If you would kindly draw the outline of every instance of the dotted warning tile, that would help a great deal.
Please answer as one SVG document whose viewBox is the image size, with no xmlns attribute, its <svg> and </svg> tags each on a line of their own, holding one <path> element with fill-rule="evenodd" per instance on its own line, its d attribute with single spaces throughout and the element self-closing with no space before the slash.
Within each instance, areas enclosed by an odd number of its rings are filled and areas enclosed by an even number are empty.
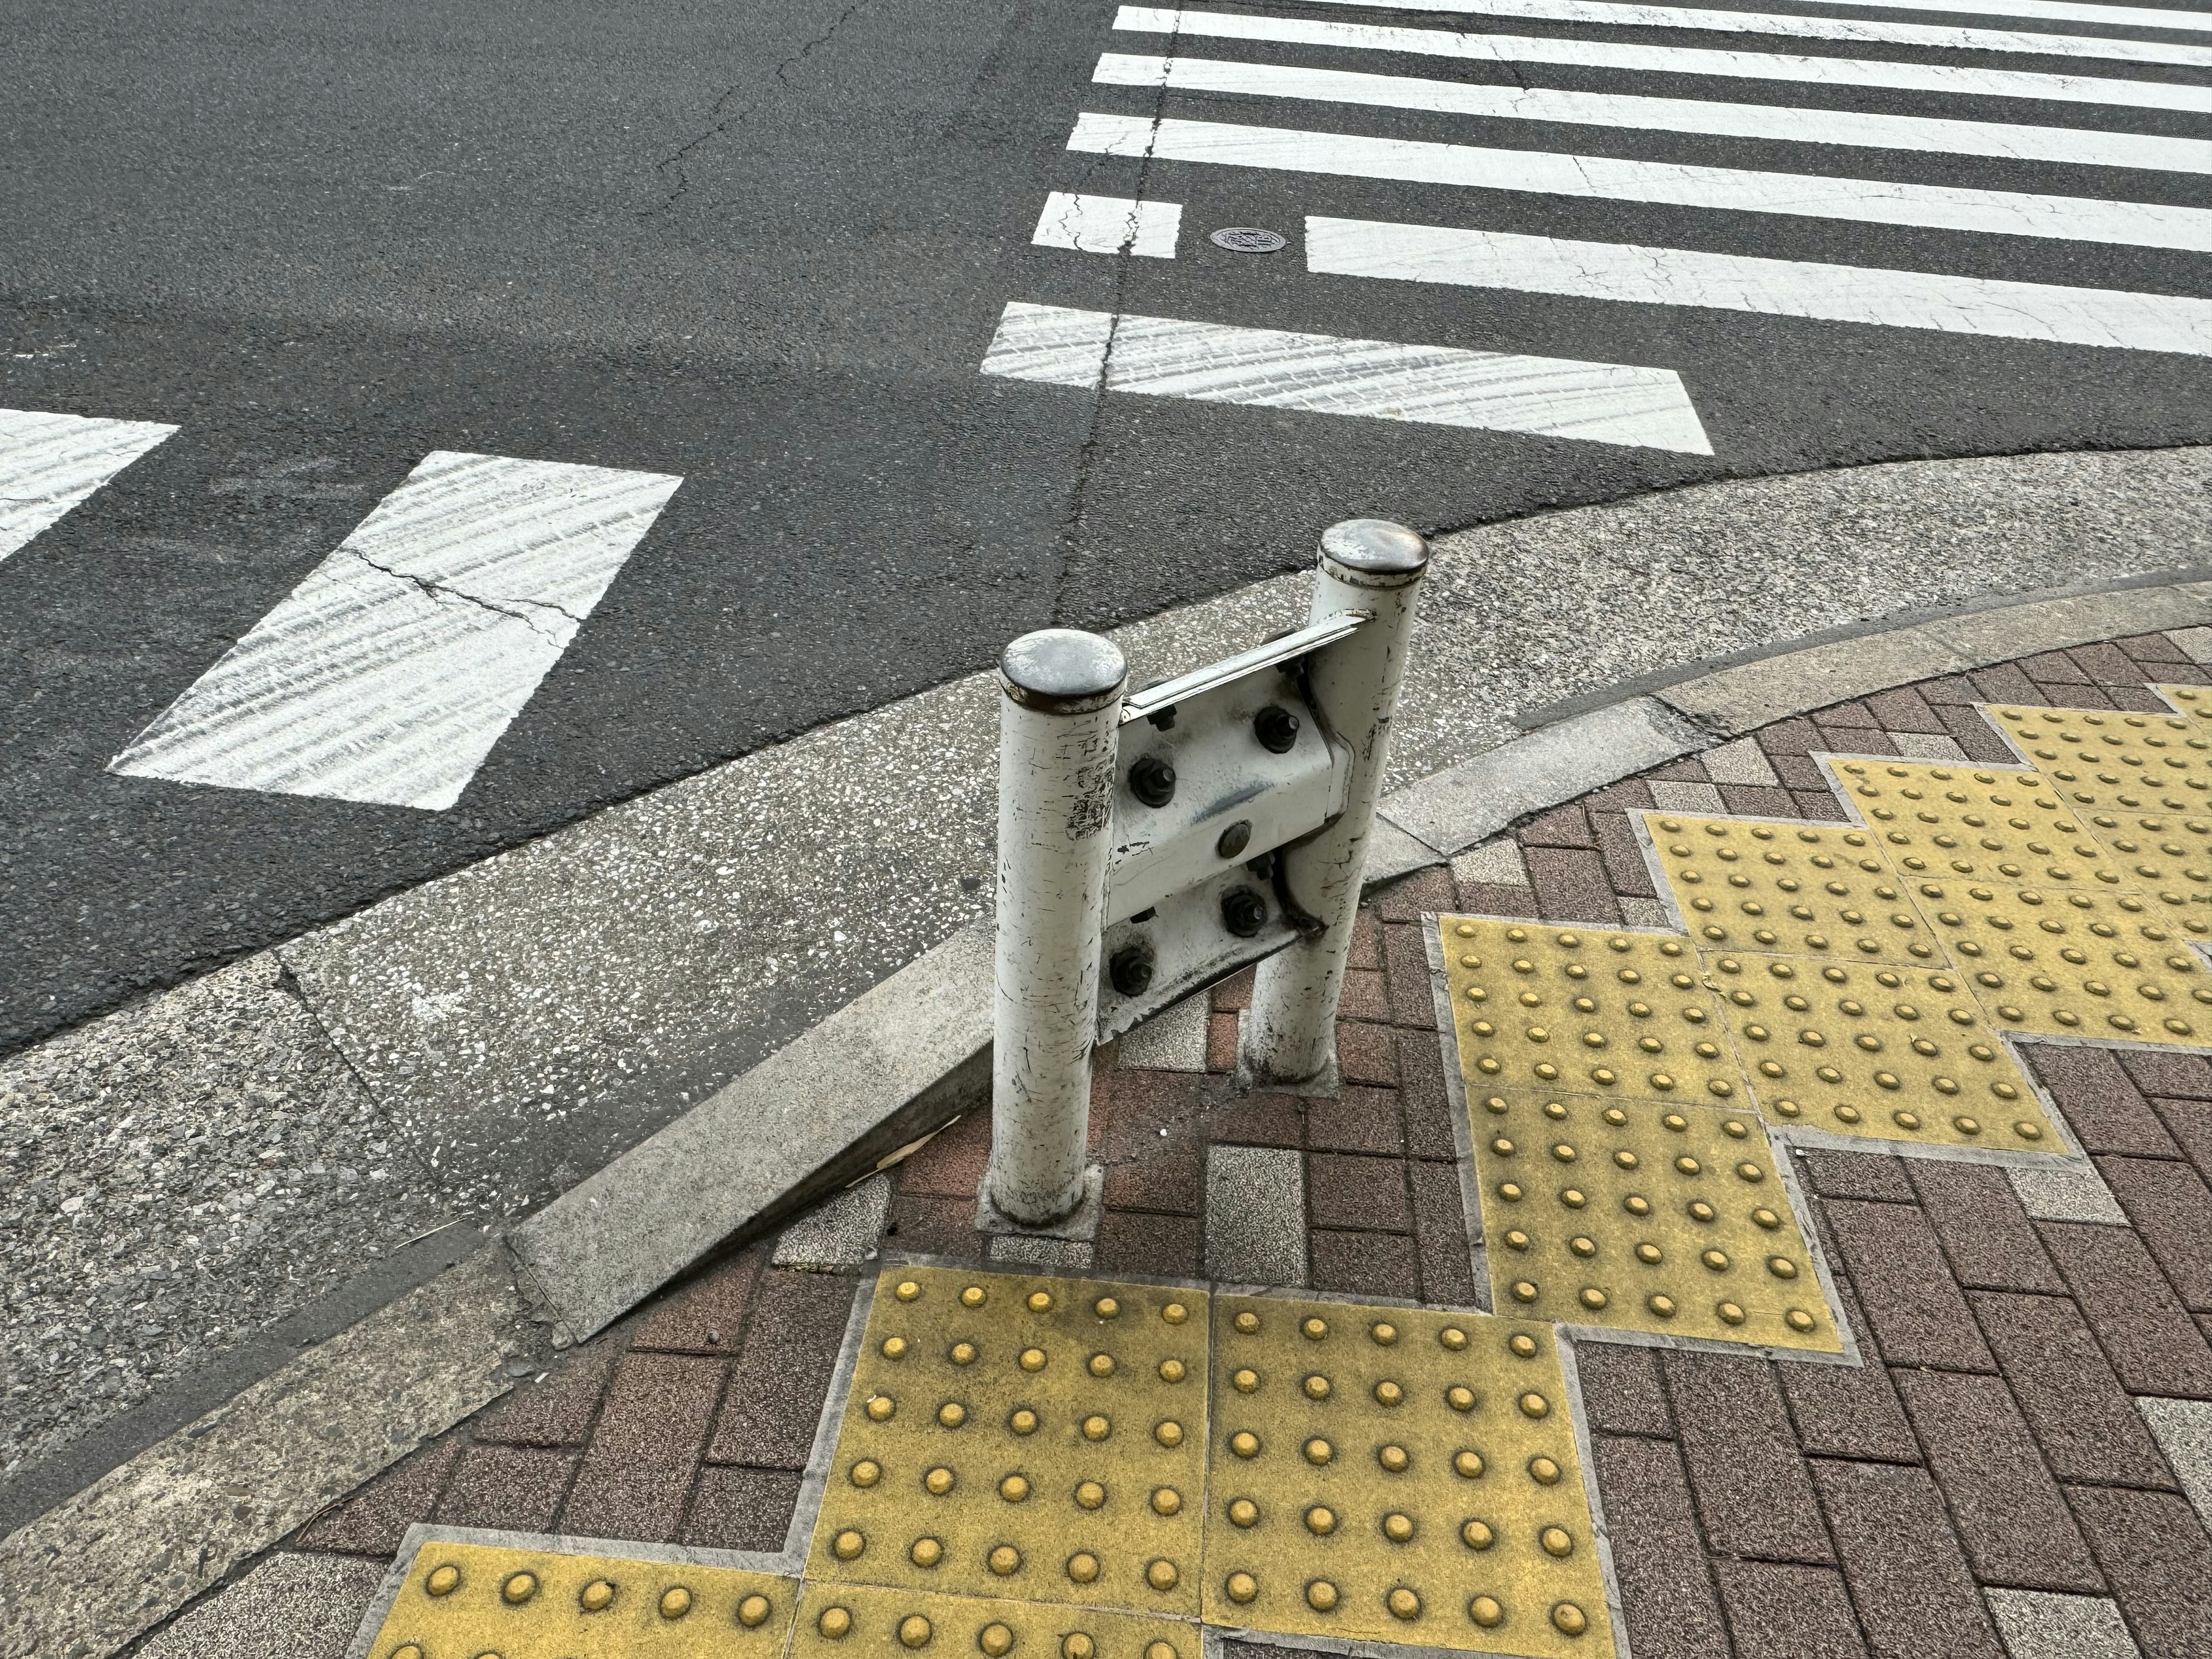
<svg viewBox="0 0 2212 1659">
<path fill-rule="evenodd" d="M 1208 1622 L 1286 1633 L 1529 1656 L 1613 1652 L 1604 1586 L 1555 1338 L 1547 1326 L 1480 1316 L 1281 1299 L 1217 1297 L 1206 1613 Z"/>
<path fill-rule="evenodd" d="M 1186 1621 L 1079 1607 L 949 1595 L 932 1591 L 854 1584 L 809 1584 L 792 1644 L 793 1659 L 856 1659 L 856 1656 L 942 1656 L 949 1659 L 1200 1659 L 1200 1631 Z"/>
<path fill-rule="evenodd" d="M 1838 1321 L 1826 1302 L 1802 1231 L 1784 1192 L 1764 1126 L 1753 1113 L 1705 1106 L 1515 1091 L 1470 1096 L 1473 1141 L 1481 1188 L 1494 1305 L 1530 1316 L 1574 1324 L 1830 1352 L 1842 1351 Z"/>
<path fill-rule="evenodd" d="M 1822 757 L 1838 792 L 1865 820 L 1877 851 L 1905 878 L 1970 876 L 1990 881 L 2118 887 L 2130 884 L 2110 854 L 2081 822 L 2072 804 L 2059 798 L 2050 780 L 2035 771 L 1962 768 L 1927 763 L 1857 761 Z"/>
<path fill-rule="evenodd" d="M 1703 945 L 1905 963 L 1942 960 L 1940 949 L 1900 888 L 1896 873 L 1872 844 L 1869 831 L 1830 826 L 1797 826 L 1649 813 L 1644 818 L 1661 867 L 1692 937 Z"/>
<path fill-rule="evenodd" d="M 2201 721 L 2212 721 L 2212 687 L 2187 684 L 2158 684 L 2149 689 L 2166 699 L 2184 714 Z"/>
<path fill-rule="evenodd" d="M 1956 882 L 1927 882 L 1915 888 L 1916 901 L 1945 939 L 1977 999 L 1994 1023 L 2005 1029 L 2109 1042 L 2146 1041 L 2202 1044 L 2212 1030 L 2212 977 L 2188 941 L 2203 931 L 2203 917 L 2148 894 L 2063 892 Z"/>
<path fill-rule="evenodd" d="M 758 1572 L 609 1555 L 431 1540 L 421 1546 L 384 1620 L 367 1650 L 370 1659 L 457 1659 L 493 1654 L 525 1659 L 771 1659 L 783 1651 L 793 1622 L 799 1586 L 791 1578 Z"/>
<path fill-rule="evenodd" d="M 1002 1599 L 1048 1601 L 1189 1617 L 1198 1613 L 1206 1425 L 1206 1294 L 1191 1290 L 913 1267 L 887 1273 L 872 1304 L 811 1552 L 807 1577 Z"/>
<path fill-rule="evenodd" d="M 1759 1109 L 1771 1121 L 1844 1135 L 1913 1144 L 2064 1152 L 2024 1076 L 1959 972 L 1716 954 L 1706 960 L 1714 982 L 1729 1006 L 1731 1031 L 1747 1064 Z"/>
<path fill-rule="evenodd" d="M 1568 1088 L 1726 1102 L 1741 1098 L 1741 1077 L 1728 1049 L 1717 1006 L 1699 979 L 1696 956 L 1684 939 L 1626 931 L 1587 931 L 1489 919 L 1450 917 L 1442 922 L 1449 983 L 1463 1066 L 1470 1085 L 1480 1088 Z"/>
</svg>

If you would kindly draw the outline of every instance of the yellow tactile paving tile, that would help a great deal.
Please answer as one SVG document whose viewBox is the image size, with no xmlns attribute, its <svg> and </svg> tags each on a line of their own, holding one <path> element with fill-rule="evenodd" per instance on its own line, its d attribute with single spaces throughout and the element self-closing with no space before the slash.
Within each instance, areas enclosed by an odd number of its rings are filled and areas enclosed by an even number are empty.
<svg viewBox="0 0 2212 1659">
<path fill-rule="evenodd" d="M 2061 1152 L 2065 1151 L 2027 1079 L 1959 970 L 1894 968 L 1715 953 L 1706 957 L 1760 1110 L 1771 1121 L 1844 1135 L 1911 1144 Z"/>
<path fill-rule="evenodd" d="M 2048 885 L 2119 887 L 2130 884 L 2117 860 L 2090 831 L 2072 804 L 2060 798 L 2050 780 L 2033 770 L 1821 757 L 1837 793 L 1867 823 L 1875 851 L 1905 878 L 1970 877 L 1994 882 L 2033 882 Z"/>
<path fill-rule="evenodd" d="M 1942 961 L 1941 951 L 1866 830 L 1837 826 L 1759 823 L 1652 812 L 1643 816 L 1660 869 L 1694 940 L 1700 945 L 1902 963 Z"/>
<path fill-rule="evenodd" d="M 623 1557 L 434 1540 L 422 1544 L 368 1651 L 368 1659 L 472 1659 L 494 1653 L 504 1659 L 772 1659 L 784 1651 L 798 1602 L 797 1580 L 765 1573 Z"/>
<path fill-rule="evenodd" d="M 1469 1093 L 1472 1139 L 1481 1190 L 1494 1306 L 1535 1318 L 1587 1326 L 1838 1353 L 1842 1340 L 1760 1118 L 1747 1109 L 1517 1091 Z"/>
<path fill-rule="evenodd" d="M 1603 1578 L 1554 1334 L 1547 1326 L 1482 1316 L 1275 1298 L 1217 1297 L 1206 1614 L 1209 1623 L 1353 1641 L 1530 1656 L 1539 1658 L 1613 1651 Z"/>
<path fill-rule="evenodd" d="M 2157 684 L 2150 688 L 2153 692 L 2166 698 L 2181 714 L 2201 721 L 2212 721 L 2212 687 L 2191 684 Z"/>
<path fill-rule="evenodd" d="M 933 1591 L 855 1584 L 809 1583 L 791 1645 L 792 1659 L 857 1659 L 860 1656 L 927 1659 L 1201 1659 L 1200 1633 L 1193 1622 L 1085 1607 L 956 1596 Z"/>
<path fill-rule="evenodd" d="M 1453 916 L 1442 921 L 1446 970 L 1462 1061 L 1471 1086 L 1481 1088 L 1565 1088 L 1726 1103 L 1741 1099 L 1741 1077 L 1728 1048 L 1717 1005 L 1701 981 L 1695 953 L 1682 939 L 1617 930 Z"/>
<path fill-rule="evenodd" d="M 2148 894 L 2046 890 L 1954 881 L 1917 885 L 1915 899 L 1942 935 L 1991 1023 L 2006 1030 L 2109 1042 L 2146 1041 L 2202 1046 L 2212 1040 L 2212 976 L 2190 944 L 2197 918 Z"/>
<path fill-rule="evenodd" d="M 871 1310 L 806 1569 L 809 1581 L 843 1581 L 1012 1601 L 1079 1601 L 1089 1606 L 1189 1617 L 1198 1613 L 1206 1417 L 1206 1295 L 1201 1291 L 911 1266 L 884 1275 Z"/>
</svg>

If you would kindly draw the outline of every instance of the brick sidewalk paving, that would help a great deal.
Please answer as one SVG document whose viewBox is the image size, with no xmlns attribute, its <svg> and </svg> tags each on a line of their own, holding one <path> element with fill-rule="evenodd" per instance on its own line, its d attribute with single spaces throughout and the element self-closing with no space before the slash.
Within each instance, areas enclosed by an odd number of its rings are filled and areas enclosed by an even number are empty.
<svg viewBox="0 0 2212 1659">
<path fill-rule="evenodd" d="M 1838 1365 L 1583 1340 L 1576 1348 L 1595 1480 L 1610 1534 L 1626 1645 L 1640 1659 L 2110 1655 L 2212 1659 L 2212 1061 L 2193 1054 L 2025 1041 L 2018 1048 L 2100 1176 L 2047 1184 L 1989 1164 L 1831 1149 L 1791 1154 L 1862 1365 Z M 1228 1073 L 1249 975 L 1103 1055 L 1093 1097 L 1093 1152 L 1107 1164 L 1104 1218 L 1091 1248 L 1054 1247 L 1036 1270 L 1302 1285 L 1317 1294 L 1485 1307 L 1490 1291 L 1470 1234 L 1424 918 L 1454 912 L 1636 927 L 1673 927 L 1630 815 L 1647 811 L 1844 822 L 1816 752 L 2017 765 L 1977 702 L 2172 713 L 2148 686 L 2212 682 L 2179 644 L 2154 635 L 2043 656 L 1836 707 L 1610 787 L 1381 893 L 1361 916 L 1339 1030 L 1344 1088 L 1336 1099 L 1236 1092 Z M 298 1551 L 388 1559 L 416 1522 L 771 1553 L 783 1548 L 860 1287 L 878 1268 L 854 1248 L 841 1267 L 779 1267 L 762 1244 L 660 1298 L 316 1519 L 289 1546 Z M 882 1250 L 1020 1270 L 972 1226 L 989 1124 L 980 1114 L 952 1125 L 890 1174 Z"/>
</svg>

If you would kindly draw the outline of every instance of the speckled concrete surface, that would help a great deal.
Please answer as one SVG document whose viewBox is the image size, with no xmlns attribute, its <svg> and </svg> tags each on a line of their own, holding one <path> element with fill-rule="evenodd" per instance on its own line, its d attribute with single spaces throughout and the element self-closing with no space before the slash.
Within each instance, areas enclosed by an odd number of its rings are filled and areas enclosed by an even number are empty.
<svg viewBox="0 0 2212 1659">
<path fill-rule="evenodd" d="M 195 1604 L 179 1618 L 150 1635 L 135 1650 L 133 1659 L 341 1659 L 382 1581 L 383 1570 L 380 1563 L 343 1556 L 285 1552 L 267 1558 L 228 1588 Z"/>
</svg>

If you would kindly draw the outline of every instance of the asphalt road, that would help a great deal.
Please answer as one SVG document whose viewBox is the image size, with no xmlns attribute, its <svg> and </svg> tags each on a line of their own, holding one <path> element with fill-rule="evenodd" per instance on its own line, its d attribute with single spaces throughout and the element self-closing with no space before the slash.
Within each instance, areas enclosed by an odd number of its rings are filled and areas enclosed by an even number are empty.
<svg viewBox="0 0 2212 1659">
<path fill-rule="evenodd" d="M 1307 215 L 2149 295 L 2212 297 L 2211 245 L 2185 213 L 2136 246 L 2049 211 L 2024 235 L 1929 223 L 1450 184 L 1067 149 L 1083 112 L 2203 210 L 2207 172 L 1965 155 L 1823 143 L 1825 114 L 1859 112 L 2196 140 L 2212 130 L 2203 110 L 1510 61 L 1116 31 L 1113 0 L 1068 6 L 957 0 L 791 0 L 775 6 L 203 0 L 131 12 L 20 0 L 0 22 L 12 83 L 0 117 L 0 408 L 174 424 L 178 430 L 0 565 L 0 1051 L 670 779 L 988 663 L 1010 636 L 1047 623 L 1101 626 L 1303 564 L 1322 524 L 1371 512 L 1437 530 L 1708 477 L 1911 457 L 2212 440 L 2212 349 L 2124 349 L 1557 292 L 1316 273 L 1304 257 Z M 110 773 L 107 763 L 289 595 L 431 451 L 459 451 L 679 476 L 684 483 L 453 806 L 429 810 Z M 1008 301 L 1674 371 L 1713 453 L 1030 383 L 977 372 Z M 1164 52 L 1218 61 L 1798 109 L 1804 138 L 1787 140 L 1091 82 L 1101 52 Z M 1288 2 L 1238 15 L 2123 79 L 2149 88 L 2204 88 L 2206 66 Z M 1173 259 L 1032 245 L 1053 191 L 1182 204 Z M 2204 32 L 1863 8 L 1846 15 L 2205 48 Z M 1224 225 L 1276 230 L 1282 252 L 1241 254 L 1206 240 Z M 1492 157 L 1474 162 L 1478 183 L 1520 179 Z"/>
</svg>

